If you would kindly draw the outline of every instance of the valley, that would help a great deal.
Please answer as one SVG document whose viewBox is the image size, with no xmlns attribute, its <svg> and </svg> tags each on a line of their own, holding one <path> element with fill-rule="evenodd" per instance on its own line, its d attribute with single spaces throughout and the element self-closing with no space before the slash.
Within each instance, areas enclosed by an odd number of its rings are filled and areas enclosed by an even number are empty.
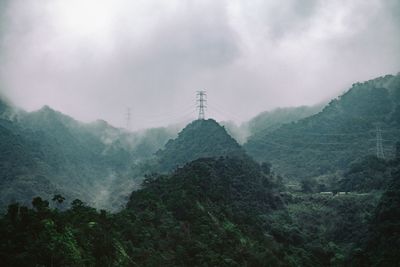
<svg viewBox="0 0 400 267">
<path fill-rule="evenodd" d="M 229 135 L 229 131 L 212 119 L 193 121 L 178 133 L 174 128 L 151 129 L 138 133 L 115 128 L 103 121 L 87 124 L 81 123 L 48 107 L 29 114 L 1 101 L 0 135 L 1 139 L 1 202 L 5 211 L 0 223 L 0 234 L 11 242 L 0 244 L 0 259 L 9 266 L 25 266 L 30 261 L 40 265 L 75 266 L 88 265 L 131 266 L 196 266 L 204 264 L 226 266 L 381 266 L 394 266 L 398 259 L 399 219 L 398 215 L 399 141 L 400 76 L 391 75 L 363 83 L 359 83 L 315 114 L 305 118 L 287 115 L 281 125 L 264 123 L 277 113 L 265 113 L 252 122 L 253 133 L 242 147 Z M 378 123 L 384 137 L 384 158 L 379 158 L 369 148 L 373 129 Z"/>
</svg>

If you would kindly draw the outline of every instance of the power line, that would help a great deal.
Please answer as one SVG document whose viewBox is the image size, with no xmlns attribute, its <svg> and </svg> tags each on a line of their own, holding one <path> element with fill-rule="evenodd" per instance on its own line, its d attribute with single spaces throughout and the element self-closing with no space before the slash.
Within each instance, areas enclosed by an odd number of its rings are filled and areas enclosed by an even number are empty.
<svg viewBox="0 0 400 267">
<path fill-rule="evenodd" d="M 382 142 L 382 134 L 381 130 L 379 126 L 376 126 L 376 154 L 377 158 L 385 159 L 384 152 Z"/>
<path fill-rule="evenodd" d="M 164 115 L 158 116 L 150 116 L 152 117 L 146 116 L 135 116 L 135 120 L 145 121 L 146 122 L 162 122 L 169 121 L 174 119 L 179 118 L 185 115 L 194 114 L 195 112 L 195 110 L 193 109 L 197 108 L 193 105 L 192 106 L 188 108 L 185 110 L 181 110 L 180 112 L 176 113 L 165 113 Z"/>
<path fill-rule="evenodd" d="M 135 110 L 134 112 L 135 116 L 140 117 L 148 118 L 163 117 L 165 116 L 178 114 L 184 112 L 185 112 L 190 109 L 191 109 L 192 111 L 195 106 L 194 104 L 183 106 L 182 104 L 181 108 L 175 110 L 169 109 L 171 108 L 166 109 L 162 109 L 158 111 L 155 113 L 152 111 L 156 108 L 160 108 L 160 106 L 154 107 L 151 112 L 147 112 L 141 113 L 140 110 Z"/>
</svg>

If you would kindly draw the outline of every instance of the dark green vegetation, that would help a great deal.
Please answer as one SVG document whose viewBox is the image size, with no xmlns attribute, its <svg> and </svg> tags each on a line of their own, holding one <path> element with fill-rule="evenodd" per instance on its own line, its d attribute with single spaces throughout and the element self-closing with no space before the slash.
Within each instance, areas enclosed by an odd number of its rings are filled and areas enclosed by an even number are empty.
<svg viewBox="0 0 400 267">
<path fill-rule="evenodd" d="M 392 184 L 380 200 L 377 194 L 365 194 L 329 195 L 292 193 L 278 194 L 276 177 L 263 171 L 268 170 L 247 159 L 220 158 L 216 159 L 200 159 L 190 163 L 170 175 L 155 175 L 146 177 L 142 190 L 133 192 L 125 209 L 115 214 L 110 214 L 105 211 L 98 212 L 77 200 L 73 201 L 69 210 L 49 209 L 49 203 L 39 198 L 33 200 L 33 210 L 13 203 L 0 221 L 0 234 L 2 241 L 0 247 L 0 261 L 8 266 L 174 266 L 343 266 L 347 265 L 362 266 L 395 266 L 400 259 L 398 242 L 400 230 L 398 207 L 400 194 L 399 177 L 395 176 Z M 63 199 L 57 196 L 53 200 L 57 206 Z"/>
<path fill-rule="evenodd" d="M 12 107 L 3 101 L 0 101 L 0 204 L 2 209 L 12 201 L 19 201 L 28 205 L 34 196 L 49 198 L 56 193 L 61 193 L 69 200 L 78 198 L 97 207 L 116 209 L 123 205 L 130 193 L 136 185 L 134 177 L 138 177 L 137 163 L 151 156 L 158 149 L 163 146 L 168 139 L 174 136 L 174 130 L 162 129 L 151 129 L 142 133 L 131 133 L 113 127 L 102 121 L 87 124 L 81 123 L 48 107 L 29 113 L 24 112 Z"/>
<path fill-rule="evenodd" d="M 206 120 L 197 120 L 191 123 L 181 131 L 176 139 L 168 141 L 164 149 L 157 151 L 158 168 L 162 171 L 168 171 L 196 159 L 206 157 L 232 156 L 239 157 L 244 157 L 245 153 L 239 144 L 227 133 L 225 129 L 218 124 L 215 120 L 210 119 Z"/>
<path fill-rule="evenodd" d="M 24 266 L 28 265 L 63 266 L 69 265 L 80 266 L 187 266 L 206 264 L 214 266 L 242 266 L 247 263 L 251 266 L 278 265 L 283 261 L 283 254 L 279 249 L 273 238 L 264 236 L 263 220 L 261 215 L 282 207 L 281 199 L 274 189 L 272 178 L 262 172 L 260 167 L 252 161 L 237 159 L 220 158 L 220 159 L 202 159 L 191 163 L 169 176 L 148 177 L 144 182 L 144 188 L 132 194 L 126 209 L 117 214 L 112 215 L 103 211 L 99 213 L 75 199 L 70 210 L 62 212 L 48 208 L 49 203 L 37 198 L 33 202 L 34 209 L 29 209 L 15 204 L 10 206 L 6 215 L 1 221 L 0 232 L 7 242 L 1 242 L 1 261 L 8 266 Z"/>
<path fill-rule="evenodd" d="M 269 124 L 264 115 L 255 120 L 260 127 L 245 146 L 261 163 L 253 161 L 235 140 L 214 120 L 199 120 L 190 124 L 180 132 L 177 138 L 167 141 L 172 131 L 165 129 L 153 129 L 143 133 L 129 133 L 112 127 L 103 121 L 87 124 L 80 123 L 47 107 L 31 114 L 19 111 L 0 100 L 0 192 L 2 201 L 21 200 L 10 205 L 0 221 L 0 264 L 6 266 L 309 266 L 400 266 L 400 143 L 394 144 L 398 141 L 400 109 L 400 76 L 387 76 L 355 86 L 316 115 L 287 124 Z M 386 159 L 374 157 L 376 127 L 381 128 Z M 130 194 L 125 208 L 114 213 L 90 208 L 93 203 L 102 207 L 114 207 L 123 202 L 121 196 Z M 131 193 L 134 186 L 145 173 L 154 173 L 145 176 L 141 188 Z M 84 202 L 76 198 L 68 208 L 71 197 L 81 198 Z M 35 197 L 31 203 L 26 200 L 36 195 L 43 197 Z"/>
<path fill-rule="evenodd" d="M 394 153 L 394 143 L 399 140 L 400 130 L 400 75 L 394 76 L 388 75 L 367 82 L 354 84 L 352 88 L 337 99 L 330 102 L 320 113 L 290 124 L 286 124 L 271 132 L 252 136 L 244 146 L 247 152 L 257 160 L 271 162 L 277 172 L 296 180 L 306 177 L 313 177 L 345 170 L 352 162 L 360 158 L 374 153 L 376 145 L 376 127 L 381 128 L 382 134 L 384 151 L 387 157 L 392 157 Z"/>
<path fill-rule="evenodd" d="M 400 157 L 398 153 L 396 159 L 391 166 L 393 167 L 392 174 L 393 178 L 383 195 L 380 202 L 375 211 L 375 215 L 369 229 L 369 233 L 365 250 L 367 256 L 365 258 L 361 256 L 359 262 L 366 265 L 381 266 L 400 266 Z M 396 150 L 399 154 L 400 149 Z M 360 256 L 356 254 L 355 256 Z"/>
<path fill-rule="evenodd" d="M 306 118 L 315 114 L 321 111 L 323 107 L 322 105 L 318 105 L 314 106 L 303 106 L 297 107 L 279 108 L 269 111 L 263 112 L 256 116 L 246 123 L 250 134 L 255 136 L 260 135 L 262 136 L 277 129 L 283 125 L 289 123 L 295 122 L 301 119 Z"/>
<path fill-rule="evenodd" d="M 338 191 L 347 191 L 368 192 L 372 190 L 384 190 L 387 186 L 391 179 L 394 166 L 396 165 L 396 161 L 387 161 L 380 159 L 375 156 L 367 156 L 361 160 L 351 164 L 350 169 L 344 174 L 344 178 L 338 182 Z"/>
<path fill-rule="evenodd" d="M 283 125 L 289 123 L 295 122 L 301 119 L 308 117 L 317 113 L 323 109 L 323 105 L 316 105 L 314 106 L 301 106 L 297 107 L 277 108 L 273 110 L 263 112 L 246 122 L 245 122 L 238 126 L 234 122 L 230 121 L 225 121 L 221 123 L 226 129 L 229 134 L 233 137 L 241 144 L 245 143 L 249 136 L 262 136 L 277 129 Z"/>
</svg>

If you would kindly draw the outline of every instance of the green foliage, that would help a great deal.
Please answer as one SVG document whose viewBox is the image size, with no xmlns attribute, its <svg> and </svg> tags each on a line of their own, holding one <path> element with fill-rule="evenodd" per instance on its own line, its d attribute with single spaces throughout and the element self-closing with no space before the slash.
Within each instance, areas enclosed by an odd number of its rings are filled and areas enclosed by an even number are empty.
<svg viewBox="0 0 400 267">
<path fill-rule="evenodd" d="M 0 234 L 8 242 L 2 242 L 0 249 L 0 260 L 8 266 L 42 265 L 47 266 L 195 266 L 203 265 L 220 266 L 282 266 L 283 260 L 274 241 L 264 238 L 261 215 L 283 206 L 279 197 L 265 180 L 272 179 L 262 172 L 260 166 L 250 160 L 221 158 L 216 160 L 212 159 L 204 159 L 193 162 L 169 176 L 149 176 L 145 179 L 143 189 L 132 193 L 127 209 L 115 215 L 111 215 L 104 211 L 98 212 L 77 199 L 72 202 L 71 209 L 64 211 L 50 209 L 47 201 L 37 198 L 33 200 L 34 209 L 23 208 L 17 204 L 11 205 L 5 217 L 0 220 Z M 62 199 L 61 195 L 54 199 Z"/>
<path fill-rule="evenodd" d="M 48 199 L 52 199 L 53 195 L 61 193 L 68 201 L 78 198 L 97 206 L 115 209 L 124 203 L 133 187 L 133 179 L 141 176 L 143 172 L 138 167 L 139 163 L 150 156 L 158 149 L 163 146 L 168 139 L 174 136 L 175 130 L 166 128 L 152 129 L 137 133 L 130 133 L 121 129 L 115 128 L 103 121 L 86 124 L 78 122 L 71 118 L 46 106 L 39 110 L 29 113 L 17 110 L 7 105 L 0 99 L 0 210 L 4 210 L 9 203 L 16 200 L 28 205 L 33 197 L 38 196 Z M 120 184 L 127 188 L 126 195 L 121 194 Z M 61 208 L 65 207 L 56 201 L 54 204 Z"/>
<path fill-rule="evenodd" d="M 302 192 L 306 193 L 310 193 L 317 192 L 317 181 L 313 178 L 305 178 L 301 180 L 301 188 Z"/>
<path fill-rule="evenodd" d="M 142 265 L 150 266 L 155 262 L 160 265 L 173 266 L 198 266 L 202 265 L 223 266 L 241 266 L 245 264 L 252 266 L 268 266 L 268 262 L 274 262 L 279 265 L 280 261 L 276 252 L 262 245 L 265 241 L 262 237 L 261 223 L 257 214 L 265 213 L 282 206 L 280 199 L 272 189 L 263 185 L 263 181 L 271 178 L 261 172 L 261 167 L 251 161 L 243 159 L 234 159 L 220 158 L 218 159 L 199 159 L 178 170 L 171 176 L 150 176 L 145 179 L 143 190 L 133 192 L 127 207 L 127 212 L 134 224 L 127 229 L 123 236 L 130 236 L 130 240 L 139 240 L 140 253 L 133 258 L 141 256 Z M 149 254 L 152 256 L 142 257 Z"/>
<path fill-rule="evenodd" d="M 211 266 L 346 266 L 352 263 L 356 266 L 393 266 L 398 260 L 399 220 L 399 174 L 394 175 L 394 180 L 381 199 L 378 193 L 321 194 L 317 193 L 278 193 L 275 178 L 263 167 L 250 160 L 241 158 L 198 159 L 169 175 L 148 175 L 144 181 L 142 189 L 132 193 L 126 209 L 116 214 L 110 214 L 103 210 L 99 212 L 77 199 L 72 202 L 70 209 L 62 211 L 50 208 L 48 202 L 40 198 L 33 199 L 33 210 L 18 204 L 10 205 L 6 214 L 0 221 L 0 235 L 3 241 L 0 245 L 0 261 L 8 266 Z M 62 195 L 53 198 L 63 200 Z"/>
<path fill-rule="evenodd" d="M 300 179 L 306 177 L 315 177 L 344 170 L 349 167 L 349 164 L 357 159 L 374 153 L 376 145 L 374 140 L 376 127 L 378 123 L 383 130 L 384 147 L 387 157 L 394 157 L 393 149 L 397 140 L 400 129 L 399 116 L 395 116 L 396 109 L 400 104 L 399 94 L 400 90 L 400 76 L 387 75 L 367 82 L 355 84 L 352 88 L 337 99 L 333 100 L 318 114 L 302 119 L 297 122 L 286 124 L 273 131 L 251 136 L 244 146 L 249 155 L 261 162 L 266 161 L 271 162 L 276 171 L 292 179 Z"/>
<path fill-rule="evenodd" d="M 120 252 L 119 245 L 116 240 L 119 236 L 113 229 L 112 215 L 103 211 L 99 213 L 95 210 L 84 205 L 62 212 L 48 208 L 45 201 L 35 197 L 35 204 L 38 208 L 32 209 L 16 204 L 10 205 L 7 213 L 0 221 L 0 233 L 2 240 L 0 247 L 0 260 L 4 266 L 127 266 L 128 257 Z"/>
<path fill-rule="evenodd" d="M 373 216 L 373 212 L 379 200 L 379 194 L 352 194 L 342 195 L 298 194 L 289 194 L 284 197 L 287 204 L 287 210 L 277 210 L 265 216 L 266 224 L 270 229 L 269 231 L 278 242 L 284 245 L 284 250 L 293 266 L 344 266 L 346 261 L 350 256 L 352 252 L 358 248 L 359 244 L 363 242 L 368 232 L 368 226 Z"/>
<path fill-rule="evenodd" d="M 392 176 L 391 163 L 384 160 L 380 159 L 375 156 L 369 156 L 355 162 L 350 165 L 350 169 L 344 174 L 344 178 L 339 181 L 339 191 L 347 191 L 368 192 L 374 190 L 384 190 L 390 181 Z"/>
<path fill-rule="evenodd" d="M 200 158 L 226 156 L 245 157 L 245 153 L 238 143 L 228 134 L 224 128 L 219 125 L 216 121 L 211 119 L 207 120 L 198 120 L 191 123 L 181 131 L 176 139 L 168 141 L 163 150 L 159 150 L 156 154 L 159 166 L 159 170 L 164 171 L 169 171 L 181 166 L 189 162 Z"/>
<path fill-rule="evenodd" d="M 397 169 L 394 171 L 393 178 L 388 188 L 384 193 L 377 208 L 376 207 L 374 218 L 370 226 L 370 231 L 364 252 L 358 259 L 360 263 L 366 263 L 370 266 L 397 266 L 400 262 L 400 183 L 400 160 L 397 163 Z"/>
<path fill-rule="evenodd" d="M 5 266 L 352 266 L 397 266 L 399 261 L 400 219 L 400 195 L 399 144 L 392 160 L 382 160 L 372 156 L 364 157 L 371 137 L 369 130 L 378 122 L 394 133 L 400 126 L 397 115 L 400 104 L 400 77 L 388 76 L 361 84 L 355 84 L 351 90 L 332 102 L 319 114 L 284 126 L 274 131 L 264 129 L 245 146 L 259 161 L 271 163 L 258 164 L 249 158 L 241 147 L 214 120 L 199 120 L 188 125 L 175 140 L 170 140 L 163 150 L 158 151 L 155 159 L 130 165 L 142 153 L 146 159 L 168 133 L 156 130 L 132 146 L 140 149 L 135 152 L 129 151 L 129 137 L 101 122 L 90 126 L 81 124 L 48 108 L 33 113 L 23 114 L 17 122 L 3 115 L 11 109 L 0 101 L 0 133 L 1 143 L 0 166 L 2 198 L 10 200 L 14 196 L 34 197 L 30 209 L 28 203 L 12 203 L 0 221 L 0 263 Z M 115 214 L 102 210 L 98 211 L 85 203 L 97 197 L 92 189 L 97 182 L 91 178 L 103 179 L 111 173 L 122 177 L 155 169 L 163 171 L 177 169 L 171 174 L 153 174 L 145 176 L 141 189 L 132 193 L 125 209 Z M 273 173 L 278 170 L 300 181 L 302 193 L 287 192 L 283 177 Z M 85 198 L 73 200 L 68 210 L 64 200 L 80 196 Z M 328 188 L 347 192 L 317 193 Z M 392 144 L 397 135 L 388 136 Z M 58 193 L 64 190 L 69 194 L 65 197 Z M 325 147 L 318 145 L 329 142 L 333 145 Z M 340 171 L 349 168 L 342 176 Z"/>
<path fill-rule="evenodd" d="M 315 106 L 306 106 L 283 108 L 279 108 L 269 111 L 263 112 L 255 117 L 248 121 L 246 125 L 249 129 L 250 134 L 254 136 L 262 136 L 277 129 L 284 124 L 295 122 L 301 119 L 314 115 L 322 110 L 322 105 L 317 105 Z"/>
</svg>

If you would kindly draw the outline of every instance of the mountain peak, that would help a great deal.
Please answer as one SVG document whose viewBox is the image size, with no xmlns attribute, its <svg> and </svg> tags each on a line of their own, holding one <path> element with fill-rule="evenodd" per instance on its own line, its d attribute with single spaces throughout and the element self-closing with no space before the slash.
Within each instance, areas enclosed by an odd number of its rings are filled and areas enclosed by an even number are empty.
<svg viewBox="0 0 400 267">
<path fill-rule="evenodd" d="M 41 121 L 54 122 L 59 122 L 65 124 L 71 123 L 75 121 L 74 119 L 67 115 L 66 115 L 59 111 L 55 110 L 49 106 L 45 105 L 40 109 L 29 114 L 30 119 L 37 119 Z"/>
<path fill-rule="evenodd" d="M 265 134 L 251 136 L 244 146 L 248 153 L 257 160 L 271 162 L 277 171 L 289 177 L 296 179 L 300 177 L 320 176 L 338 170 L 343 171 L 352 162 L 358 158 L 373 154 L 375 150 L 375 144 L 370 139 L 376 132 L 376 124 L 383 130 L 384 149 L 389 152 L 393 151 L 394 144 L 398 139 L 398 133 L 400 126 L 400 76 L 387 75 L 367 81 L 355 83 L 352 87 L 340 96 L 329 103 L 321 112 L 293 123 L 283 125 L 279 128 Z"/>
<path fill-rule="evenodd" d="M 9 103 L 11 103 L 11 102 L 7 100 L 8 99 L 0 95 L 0 115 L 2 115 L 8 112 L 13 109 L 13 105 Z"/>
<path fill-rule="evenodd" d="M 199 158 L 227 156 L 236 157 L 242 157 L 246 154 L 239 144 L 228 134 L 226 130 L 213 119 L 208 119 L 206 120 L 196 120 L 189 124 L 179 133 L 177 138 L 168 141 L 163 150 L 159 150 L 156 154 L 158 158 L 159 163 L 162 170 L 170 170 L 176 167 Z"/>
<path fill-rule="evenodd" d="M 9 109 L 9 107 L 7 103 L 2 99 L 0 97 L 0 114 L 2 114 Z"/>
</svg>

